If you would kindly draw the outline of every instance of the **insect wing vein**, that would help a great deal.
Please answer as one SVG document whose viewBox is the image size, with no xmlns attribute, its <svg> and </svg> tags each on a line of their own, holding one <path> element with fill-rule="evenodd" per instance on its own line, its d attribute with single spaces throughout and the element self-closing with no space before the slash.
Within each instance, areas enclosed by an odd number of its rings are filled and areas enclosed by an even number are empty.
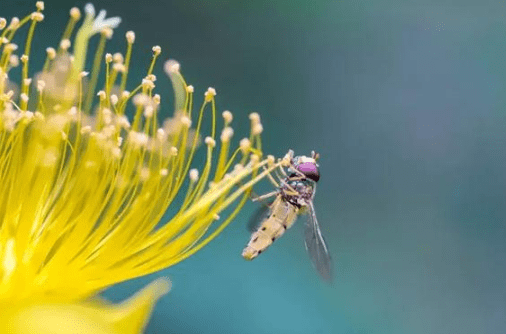
<svg viewBox="0 0 506 334">
<path fill-rule="evenodd" d="M 309 211 L 307 215 L 307 219 L 304 230 L 305 234 L 305 243 L 306 249 L 315 268 L 326 281 L 332 281 L 332 264 L 330 255 L 326 244 L 319 227 L 312 201 L 309 201 Z"/>
</svg>

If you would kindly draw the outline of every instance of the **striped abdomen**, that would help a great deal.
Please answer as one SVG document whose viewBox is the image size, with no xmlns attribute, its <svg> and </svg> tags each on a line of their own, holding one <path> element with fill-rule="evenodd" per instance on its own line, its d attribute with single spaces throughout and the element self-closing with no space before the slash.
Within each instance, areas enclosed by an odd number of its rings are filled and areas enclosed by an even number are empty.
<svg viewBox="0 0 506 334">
<path fill-rule="evenodd" d="M 244 249 L 242 255 L 247 260 L 251 260 L 255 258 L 273 243 L 277 239 L 282 236 L 286 229 L 290 228 L 296 220 L 299 209 L 295 206 L 283 200 L 281 196 L 278 196 L 270 207 L 270 215 L 261 224 L 257 231 L 253 233 L 248 244 Z"/>
</svg>

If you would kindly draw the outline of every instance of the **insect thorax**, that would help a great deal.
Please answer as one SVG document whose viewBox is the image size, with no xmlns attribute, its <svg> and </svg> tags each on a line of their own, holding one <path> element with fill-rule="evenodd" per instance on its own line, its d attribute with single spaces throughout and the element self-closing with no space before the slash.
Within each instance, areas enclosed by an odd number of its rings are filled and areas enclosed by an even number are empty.
<svg viewBox="0 0 506 334">
<path fill-rule="evenodd" d="M 301 207 L 306 206 L 308 201 L 312 199 L 314 190 L 313 181 L 306 179 L 304 180 L 290 181 L 286 179 L 287 185 L 283 184 L 281 185 L 280 190 L 281 195 L 285 201 L 286 201 L 300 209 Z M 296 191 L 299 194 L 292 194 L 292 189 Z"/>
</svg>

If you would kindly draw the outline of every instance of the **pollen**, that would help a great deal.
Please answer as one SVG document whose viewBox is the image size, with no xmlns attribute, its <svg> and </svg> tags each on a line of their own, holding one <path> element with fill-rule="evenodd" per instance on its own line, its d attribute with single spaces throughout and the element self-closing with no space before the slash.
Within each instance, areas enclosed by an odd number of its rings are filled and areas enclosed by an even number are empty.
<svg viewBox="0 0 506 334">
<path fill-rule="evenodd" d="M 165 71 L 169 76 L 172 73 L 176 73 L 180 71 L 180 63 L 174 60 L 169 60 L 165 63 L 164 67 Z"/>
<path fill-rule="evenodd" d="M 22 93 L 20 96 L 20 99 L 24 102 L 28 102 L 29 98 L 27 94 L 26 93 Z"/>
<path fill-rule="evenodd" d="M 128 31 L 126 34 L 126 38 L 128 43 L 131 44 L 133 44 L 135 41 L 135 33 L 132 31 Z"/>
<path fill-rule="evenodd" d="M 112 105 L 114 105 L 115 106 L 118 102 L 118 96 L 114 94 L 112 94 L 110 98 Z"/>
<path fill-rule="evenodd" d="M 102 29 L 101 33 L 105 38 L 110 39 L 112 38 L 113 34 L 113 29 L 112 29 L 108 27 L 107 27 L 103 29 Z"/>
<path fill-rule="evenodd" d="M 216 90 L 214 88 L 210 87 L 209 87 L 205 94 L 205 101 L 209 102 L 210 101 L 216 96 Z"/>
<path fill-rule="evenodd" d="M 189 177 L 192 182 L 196 182 L 197 181 L 199 177 L 199 173 L 197 169 L 191 169 L 189 172 Z"/>
<path fill-rule="evenodd" d="M 60 42 L 60 48 L 65 51 L 66 49 L 67 51 L 70 47 L 71 43 L 69 39 L 65 39 Z"/>
<path fill-rule="evenodd" d="M 240 149 L 244 152 L 248 152 L 250 150 L 251 146 L 251 141 L 247 138 L 242 138 L 240 142 Z"/>
<path fill-rule="evenodd" d="M 41 13 L 39 12 L 35 12 L 31 14 L 31 19 L 35 21 L 39 22 L 43 21 L 44 17 L 45 16 Z"/>
<path fill-rule="evenodd" d="M 11 20 L 11 21 L 8 28 L 10 30 L 17 30 L 19 27 L 20 21 L 18 17 L 13 17 Z"/>
<path fill-rule="evenodd" d="M 263 127 L 261 123 L 257 123 L 256 125 L 255 123 L 252 129 L 252 134 L 254 135 L 258 135 L 262 133 L 263 131 Z"/>
<path fill-rule="evenodd" d="M 81 16 L 81 13 L 79 9 L 80 8 L 74 7 L 72 9 L 71 7 L 70 14 L 71 17 L 74 21 L 78 21 L 79 20 Z"/>
<path fill-rule="evenodd" d="M 56 56 L 56 52 L 54 48 L 50 47 L 48 47 L 47 49 L 46 47 L 46 52 L 49 60 L 54 60 Z"/>
<path fill-rule="evenodd" d="M 260 117 L 258 113 L 254 112 L 252 113 L 250 113 L 249 118 L 253 124 L 261 122 L 260 121 Z"/>
<path fill-rule="evenodd" d="M 215 140 L 211 137 L 206 137 L 205 140 L 206 145 L 208 145 L 210 147 L 215 147 L 216 145 L 216 144 Z"/>
<path fill-rule="evenodd" d="M 122 64 L 124 60 L 123 55 L 120 53 L 116 53 L 113 55 L 113 59 L 115 63 L 117 63 Z"/>
<path fill-rule="evenodd" d="M 233 129 L 231 127 L 227 127 L 223 129 L 222 133 L 220 138 L 222 142 L 229 142 L 233 135 Z"/>
<path fill-rule="evenodd" d="M 16 55 L 11 55 L 9 58 L 9 65 L 13 67 L 15 67 L 19 66 L 19 57 Z"/>
<path fill-rule="evenodd" d="M 37 88 L 39 92 L 42 92 L 45 87 L 46 83 L 45 85 L 45 81 L 41 80 L 38 80 L 37 83 Z"/>
<path fill-rule="evenodd" d="M 158 46 L 153 46 L 152 49 L 154 55 L 156 56 L 160 55 L 161 51 L 161 47 L 157 45 Z"/>
<path fill-rule="evenodd" d="M 222 113 L 222 116 L 224 119 L 225 124 L 227 125 L 231 123 L 233 119 L 233 115 L 232 114 L 230 111 L 227 110 Z"/>
</svg>

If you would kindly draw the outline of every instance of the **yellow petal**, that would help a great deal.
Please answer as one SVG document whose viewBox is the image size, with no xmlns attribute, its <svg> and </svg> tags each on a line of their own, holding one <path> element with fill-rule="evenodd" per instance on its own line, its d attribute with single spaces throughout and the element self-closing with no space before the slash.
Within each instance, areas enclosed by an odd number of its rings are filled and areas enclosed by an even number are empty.
<svg viewBox="0 0 506 334">
<path fill-rule="evenodd" d="M 131 334 L 142 333 L 157 300 L 169 291 L 170 287 L 169 281 L 165 279 L 160 279 L 155 281 L 126 301 L 118 305 L 110 304 L 103 300 L 97 298 L 91 301 L 77 304 L 27 302 L 17 305 L 2 305 L 0 313 L 0 333 L 23 334 L 112 334 Z"/>
</svg>

